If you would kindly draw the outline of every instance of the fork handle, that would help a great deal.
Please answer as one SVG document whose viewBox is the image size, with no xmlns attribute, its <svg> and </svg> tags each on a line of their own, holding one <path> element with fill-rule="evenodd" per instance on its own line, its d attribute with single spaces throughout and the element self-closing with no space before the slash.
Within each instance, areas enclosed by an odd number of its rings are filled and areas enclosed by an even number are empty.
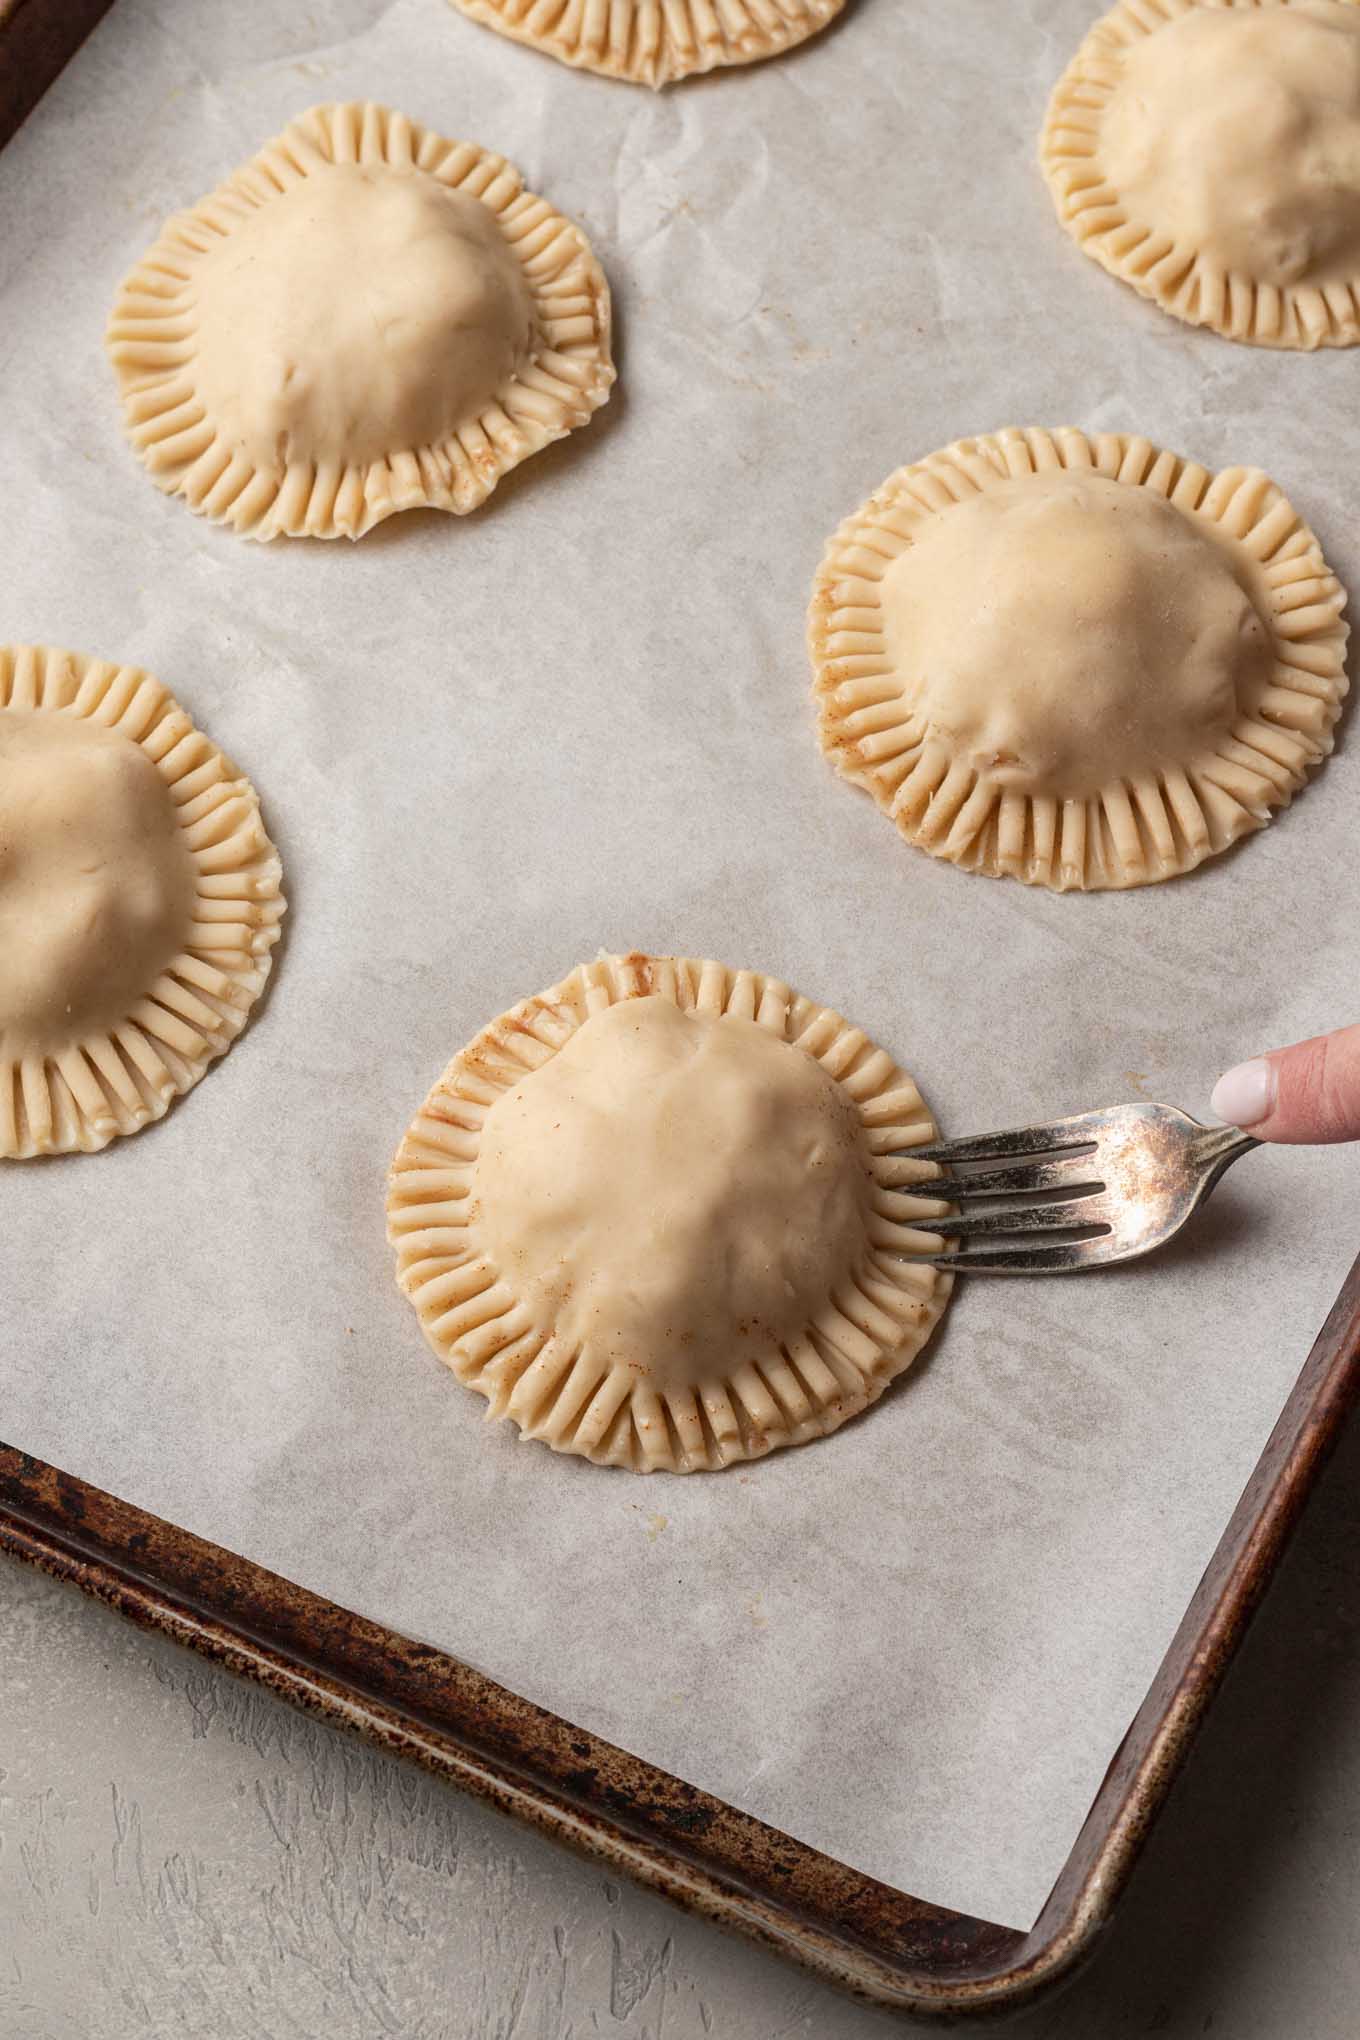
<svg viewBox="0 0 1360 2040">
<path fill-rule="evenodd" d="M 1204 1172 L 1201 1200 L 1209 1193 L 1232 1163 L 1247 1152 L 1262 1145 L 1258 1138 L 1234 1126 L 1203 1128 L 1193 1144 L 1193 1157 L 1195 1165 Z"/>
</svg>

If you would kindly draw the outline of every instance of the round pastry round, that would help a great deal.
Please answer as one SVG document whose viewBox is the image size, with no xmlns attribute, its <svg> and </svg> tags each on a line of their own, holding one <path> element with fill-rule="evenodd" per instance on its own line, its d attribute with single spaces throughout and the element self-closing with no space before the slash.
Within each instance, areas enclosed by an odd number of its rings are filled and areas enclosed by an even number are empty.
<svg viewBox="0 0 1360 2040">
<path fill-rule="evenodd" d="M 393 1165 L 387 1213 L 401 1281 L 438 1356 L 527 1435 L 609 1465 L 689 1471 L 711 1468 L 829 1432 L 876 1397 L 921 1349 L 945 1304 L 950 1278 L 898 1255 L 904 1247 L 932 1245 L 945 1205 L 928 1194 L 936 1166 L 909 1153 L 933 1139 L 934 1129 L 912 1081 L 837 1016 L 765 978 L 687 959 L 606 958 L 497 1020 L 451 1063 L 409 1130 Z"/>
<path fill-rule="evenodd" d="M 526 190 L 511 165 L 470 144 L 447 141 L 384 107 L 356 104 L 314 108 L 187 214 L 176 216 L 120 289 L 107 334 L 130 438 L 159 485 L 205 515 L 251 537 L 360 535 L 398 510 L 429 505 L 461 514 L 478 506 L 512 466 L 585 421 L 607 399 L 613 380 L 608 286 L 580 230 Z"/>
<path fill-rule="evenodd" d="M 814 587 L 809 629 L 824 748 L 846 775 L 869 791 L 911 841 L 967 868 L 1061 888 L 1129 887 L 1178 875 L 1268 820 L 1328 752 L 1346 688 L 1344 597 L 1310 533 L 1272 482 L 1253 469 L 1213 476 L 1138 439 L 1036 430 L 962 442 L 896 474 L 833 538 Z"/>
<path fill-rule="evenodd" d="M 0 648 L 0 1035 L 0 1155 L 15 1158 L 98 1147 L 161 1116 L 238 1034 L 266 978 L 283 908 L 277 856 L 263 831 L 255 792 L 150 675 L 46 648 Z"/>
<path fill-rule="evenodd" d="M 1355 0 L 1161 0 L 1155 9 L 1122 1 L 1092 30 L 1053 95 L 1040 153 L 1061 219 L 1090 255 L 1176 315 L 1246 341 L 1297 349 L 1360 341 L 1360 9 Z"/>
<path fill-rule="evenodd" d="M 584 7 L 557 0 L 459 0 L 453 2 L 472 19 L 566 62 L 614 78 L 659 88 L 690 75 L 776 56 L 811 37 L 841 12 L 846 0 L 724 0 L 716 7 L 711 0 L 612 0 L 609 6 Z"/>
</svg>

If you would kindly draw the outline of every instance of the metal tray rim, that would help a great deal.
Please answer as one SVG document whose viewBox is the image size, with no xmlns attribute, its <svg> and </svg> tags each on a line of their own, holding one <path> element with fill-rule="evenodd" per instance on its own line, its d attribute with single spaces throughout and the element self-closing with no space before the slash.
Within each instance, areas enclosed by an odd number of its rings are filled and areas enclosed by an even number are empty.
<svg viewBox="0 0 1360 2040">
<path fill-rule="evenodd" d="M 1015 2012 L 1070 1978 L 1093 1951 L 1360 1389 L 1360 1259 L 1342 1287 L 1147 1694 L 1112 1762 L 1041 1916 L 1027 1933 L 947 1910 L 876 1882 L 521 1699 L 452 1657 L 365 1619 L 13 1448 L 0 1444 L 0 1552 L 40 1567 L 310 1712 L 357 1732 L 715 1922 L 736 1929 L 856 1996 L 917 2017 L 947 2020 Z"/>
<path fill-rule="evenodd" d="M 360 1733 L 694 1911 L 741 1932 L 859 1997 L 914 2016 L 946 2020 L 1014 2012 L 1069 1980 L 1093 1952 L 1360 1389 L 1360 1261 L 1355 1264 L 1316 1342 L 1150 1688 L 1111 1764 L 1042 1914 L 1028 1934 L 945 1910 L 860 1875 L 505 1691 L 453 1658 L 381 1628 L 0 1442 L 0 1552 L 43 1569 L 312 1713 Z M 112 0 L 0 0 L 0 147 L 8 139 Z"/>
</svg>

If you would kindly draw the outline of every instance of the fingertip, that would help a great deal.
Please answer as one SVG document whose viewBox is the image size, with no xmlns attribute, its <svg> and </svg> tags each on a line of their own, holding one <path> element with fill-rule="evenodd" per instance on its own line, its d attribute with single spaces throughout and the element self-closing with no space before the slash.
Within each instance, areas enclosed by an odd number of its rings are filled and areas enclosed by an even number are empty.
<svg viewBox="0 0 1360 2040">
<path fill-rule="evenodd" d="M 1248 1128 L 1258 1124 L 1270 1115 L 1276 1099 L 1277 1081 L 1273 1065 L 1265 1058 L 1255 1058 L 1231 1068 L 1217 1082 L 1211 1096 L 1211 1111 L 1226 1123 Z"/>
</svg>

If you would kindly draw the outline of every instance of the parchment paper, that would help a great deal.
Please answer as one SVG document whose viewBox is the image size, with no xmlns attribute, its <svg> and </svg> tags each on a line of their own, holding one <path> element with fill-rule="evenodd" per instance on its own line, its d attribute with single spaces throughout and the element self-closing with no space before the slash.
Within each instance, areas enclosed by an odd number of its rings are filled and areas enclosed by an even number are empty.
<svg viewBox="0 0 1360 2040">
<path fill-rule="evenodd" d="M 1098 273 L 1059 232 L 1033 162 L 1046 92 L 1095 10 L 1086 0 L 861 0 L 798 57 L 652 98 L 523 52 L 433 0 L 121 1 L 0 161 L 1 636 L 59 642 L 151 668 L 255 778 L 283 858 L 292 911 L 270 998 L 244 1038 L 165 1123 L 96 1157 L 0 1168 L 1 1436 L 358 1609 L 455 1652 L 525 1694 L 861 1868 L 935 1900 L 1022 1926 L 1032 1921 L 1337 1288 L 1360 1236 L 1357 1152 L 1269 1152 L 1240 1164 L 1188 1241 L 1150 1266 L 1096 1280 L 964 1287 L 917 1375 L 832 1440 L 719 1477 L 633 1479 L 519 1444 L 435 1363 L 393 1281 L 381 1206 L 389 1154 L 436 1072 L 483 1020 L 606 945 L 705 954 L 770 970 L 857 1019 L 916 1073 L 946 1130 L 961 1133 L 1144 1094 L 1204 1110 L 1212 1077 L 1239 1055 L 1356 1017 L 1354 846 L 1360 766 L 1352 739 L 1277 826 L 1192 879 L 1122 897 L 1062 898 L 964 876 L 912 850 L 816 753 L 802 636 L 805 595 L 826 534 L 896 465 L 965 433 L 1030 422 L 1140 431 L 1211 466 L 1259 462 L 1290 491 L 1354 589 L 1354 355 L 1295 360 L 1183 330 Z M 522 469 L 475 518 L 399 518 L 362 543 L 247 545 L 159 496 L 124 445 L 100 334 L 115 282 L 159 226 L 311 102 L 369 96 L 501 150 L 590 233 L 617 292 L 622 387 L 595 425 Z"/>
</svg>

